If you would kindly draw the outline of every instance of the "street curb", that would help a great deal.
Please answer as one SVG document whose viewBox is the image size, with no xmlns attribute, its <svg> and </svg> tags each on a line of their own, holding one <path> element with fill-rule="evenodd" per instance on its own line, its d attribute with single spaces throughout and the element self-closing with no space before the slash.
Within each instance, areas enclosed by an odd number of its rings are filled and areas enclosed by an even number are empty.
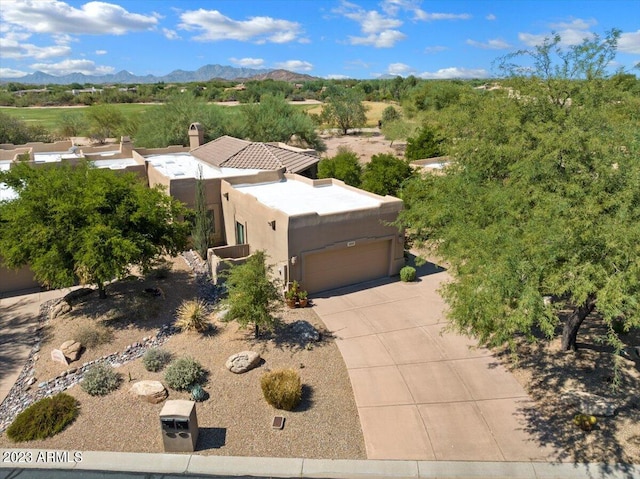
<svg viewBox="0 0 640 479">
<path fill-rule="evenodd" d="M 204 456 L 196 454 L 167 454 L 104 452 L 89 451 L 76 453 L 81 455 L 81 461 L 74 462 L 74 452 L 32 449 L 0 449 L 0 473 L 6 473 L 8 469 L 48 469 L 171 474 L 178 475 L 204 475 L 214 477 L 265 477 L 292 478 L 388 479 L 404 478 L 427 479 L 478 479 L 490 477 L 494 479 L 583 479 L 587 478 L 632 479 L 640 476 L 640 465 L 625 464 L 520 462 L 423 461 L 393 460 L 335 460 L 290 458 L 215 456 Z M 24 462 L 18 462 L 21 457 Z"/>
</svg>

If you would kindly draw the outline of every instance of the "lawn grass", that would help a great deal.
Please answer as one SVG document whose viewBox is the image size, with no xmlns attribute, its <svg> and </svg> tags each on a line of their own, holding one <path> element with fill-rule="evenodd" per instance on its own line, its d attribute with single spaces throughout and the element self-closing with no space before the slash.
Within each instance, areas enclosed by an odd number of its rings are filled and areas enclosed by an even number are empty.
<svg viewBox="0 0 640 479">
<path fill-rule="evenodd" d="M 50 131 L 55 132 L 60 122 L 60 119 L 63 114 L 74 113 L 81 113 L 86 110 L 87 106 L 81 106 L 77 107 L 48 107 L 44 108 L 38 107 L 20 107 L 16 108 L 0 107 L 0 112 L 17 118 L 29 124 L 40 125 Z M 120 110 L 125 116 L 142 113 L 158 106 L 155 104 L 113 104 L 111 105 Z"/>
</svg>

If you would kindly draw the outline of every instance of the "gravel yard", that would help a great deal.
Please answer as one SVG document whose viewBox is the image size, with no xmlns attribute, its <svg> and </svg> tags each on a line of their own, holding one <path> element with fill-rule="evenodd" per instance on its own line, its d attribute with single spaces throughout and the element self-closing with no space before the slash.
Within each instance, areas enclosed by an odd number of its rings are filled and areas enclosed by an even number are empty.
<svg viewBox="0 0 640 479">
<path fill-rule="evenodd" d="M 333 340 L 326 333 L 320 342 L 308 344 L 289 334 L 286 325 L 299 320 L 307 321 L 322 331 L 324 326 L 311 308 L 280 311 L 281 329 L 258 340 L 254 340 L 252 330 L 239 329 L 236 324 L 214 321 L 215 329 L 207 333 L 176 333 L 162 345 L 176 357 L 188 355 L 199 361 L 209 373 L 204 389 L 211 395 L 206 401 L 196 404 L 200 432 L 197 453 L 207 455 L 293 457 L 339 459 L 361 459 L 366 457 L 358 415 L 344 362 Z M 50 359 L 51 350 L 73 336 L 76 328 L 99 321 L 114 333 L 110 343 L 87 349 L 79 360 L 70 364 L 69 369 L 113 353 L 154 334 L 172 319 L 180 300 L 196 297 L 199 288 L 183 258 L 177 258 L 168 279 L 143 281 L 135 279 L 110 285 L 108 300 L 100 300 L 93 294 L 75 305 L 73 311 L 46 323 L 40 353 L 33 372 L 37 381 L 27 393 L 32 394 L 41 382 L 55 377 L 68 368 Z M 163 372 L 153 373 L 145 371 L 140 358 L 117 367 L 123 379 L 119 389 L 104 397 L 91 397 L 77 385 L 66 391 L 80 401 L 80 415 L 74 423 L 61 433 L 49 439 L 21 444 L 12 443 L 3 432 L 0 436 L 0 447 L 24 447 L 50 449 L 143 452 L 163 452 L 158 415 L 164 403 L 150 404 L 132 397 L 128 392 L 133 382 L 144 379 L 163 381 Z M 303 401 L 293 412 L 279 411 L 267 404 L 260 388 L 260 378 L 265 371 L 290 366 L 299 372 L 303 385 Z M 228 356 L 244 350 L 258 351 L 264 361 L 260 366 L 244 374 L 233 374 L 223 366 Z M 272 430 L 271 423 L 275 415 L 286 416 L 284 430 Z M 164 296 L 148 296 L 142 292 L 149 287 L 160 287 Z M 169 399 L 188 399 L 190 395 L 169 390 Z"/>
</svg>

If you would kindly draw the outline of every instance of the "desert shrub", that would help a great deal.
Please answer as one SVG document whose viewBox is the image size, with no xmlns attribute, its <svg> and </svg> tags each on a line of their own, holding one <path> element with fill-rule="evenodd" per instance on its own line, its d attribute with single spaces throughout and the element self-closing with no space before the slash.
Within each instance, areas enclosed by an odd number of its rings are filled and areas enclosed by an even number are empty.
<svg viewBox="0 0 640 479">
<path fill-rule="evenodd" d="M 161 348 L 151 348 L 143 355 L 142 360 L 144 366 L 147 371 L 153 372 L 157 372 L 163 369 L 170 361 L 172 356 L 170 352 L 165 350 Z"/>
<path fill-rule="evenodd" d="M 415 280 L 416 278 L 416 269 L 410 266 L 404 266 L 400 271 L 400 275 L 401 281 L 406 282 L 410 282 Z"/>
<path fill-rule="evenodd" d="M 61 393 L 51 397 L 43 398 L 30 406 L 18 415 L 7 430 L 7 435 L 13 442 L 21 442 L 39 439 L 44 439 L 52 436 L 60 432 L 68 425 L 74 421 L 78 414 L 78 403 L 75 398 L 65 393 Z"/>
<path fill-rule="evenodd" d="M 81 383 L 81 386 L 84 391 L 93 396 L 103 396 L 118 388 L 121 381 L 121 377 L 111 366 L 104 364 L 96 364 L 85 373 L 84 378 Z"/>
<path fill-rule="evenodd" d="M 207 399 L 208 398 L 208 394 L 199 384 L 195 384 L 191 389 L 191 396 L 192 400 L 197 402 L 201 402 Z"/>
<path fill-rule="evenodd" d="M 205 372 L 201 365 L 197 361 L 192 358 L 187 356 L 172 361 L 167 367 L 165 374 L 165 380 L 170 388 L 180 391 L 185 391 L 190 390 L 194 385 L 203 381 L 205 377 Z"/>
<path fill-rule="evenodd" d="M 81 343 L 84 347 L 91 348 L 103 344 L 110 343 L 113 339 L 113 333 L 111 329 L 99 324 L 87 324 L 78 329 L 74 336 L 74 340 Z"/>
<path fill-rule="evenodd" d="M 275 408 L 290 411 L 294 409 L 300 402 L 302 394 L 302 386 L 300 378 L 297 372 L 292 369 L 285 369 L 268 372 L 261 377 L 261 387 L 266 401 Z"/>
<path fill-rule="evenodd" d="M 209 314 L 205 302 L 198 299 L 186 300 L 182 302 L 177 311 L 177 319 L 174 325 L 182 330 L 193 330 L 201 332 L 206 330 L 209 325 L 208 318 Z"/>
</svg>

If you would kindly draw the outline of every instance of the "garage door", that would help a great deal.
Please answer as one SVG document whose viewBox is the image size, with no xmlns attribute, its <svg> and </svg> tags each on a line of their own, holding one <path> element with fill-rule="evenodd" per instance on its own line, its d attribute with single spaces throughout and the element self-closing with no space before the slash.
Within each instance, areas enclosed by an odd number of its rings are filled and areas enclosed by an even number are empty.
<svg viewBox="0 0 640 479">
<path fill-rule="evenodd" d="M 390 240 L 359 244 L 353 246 L 305 255 L 303 261 L 303 276 L 302 286 L 311 293 L 339 287 L 387 276 L 389 268 Z"/>
</svg>

